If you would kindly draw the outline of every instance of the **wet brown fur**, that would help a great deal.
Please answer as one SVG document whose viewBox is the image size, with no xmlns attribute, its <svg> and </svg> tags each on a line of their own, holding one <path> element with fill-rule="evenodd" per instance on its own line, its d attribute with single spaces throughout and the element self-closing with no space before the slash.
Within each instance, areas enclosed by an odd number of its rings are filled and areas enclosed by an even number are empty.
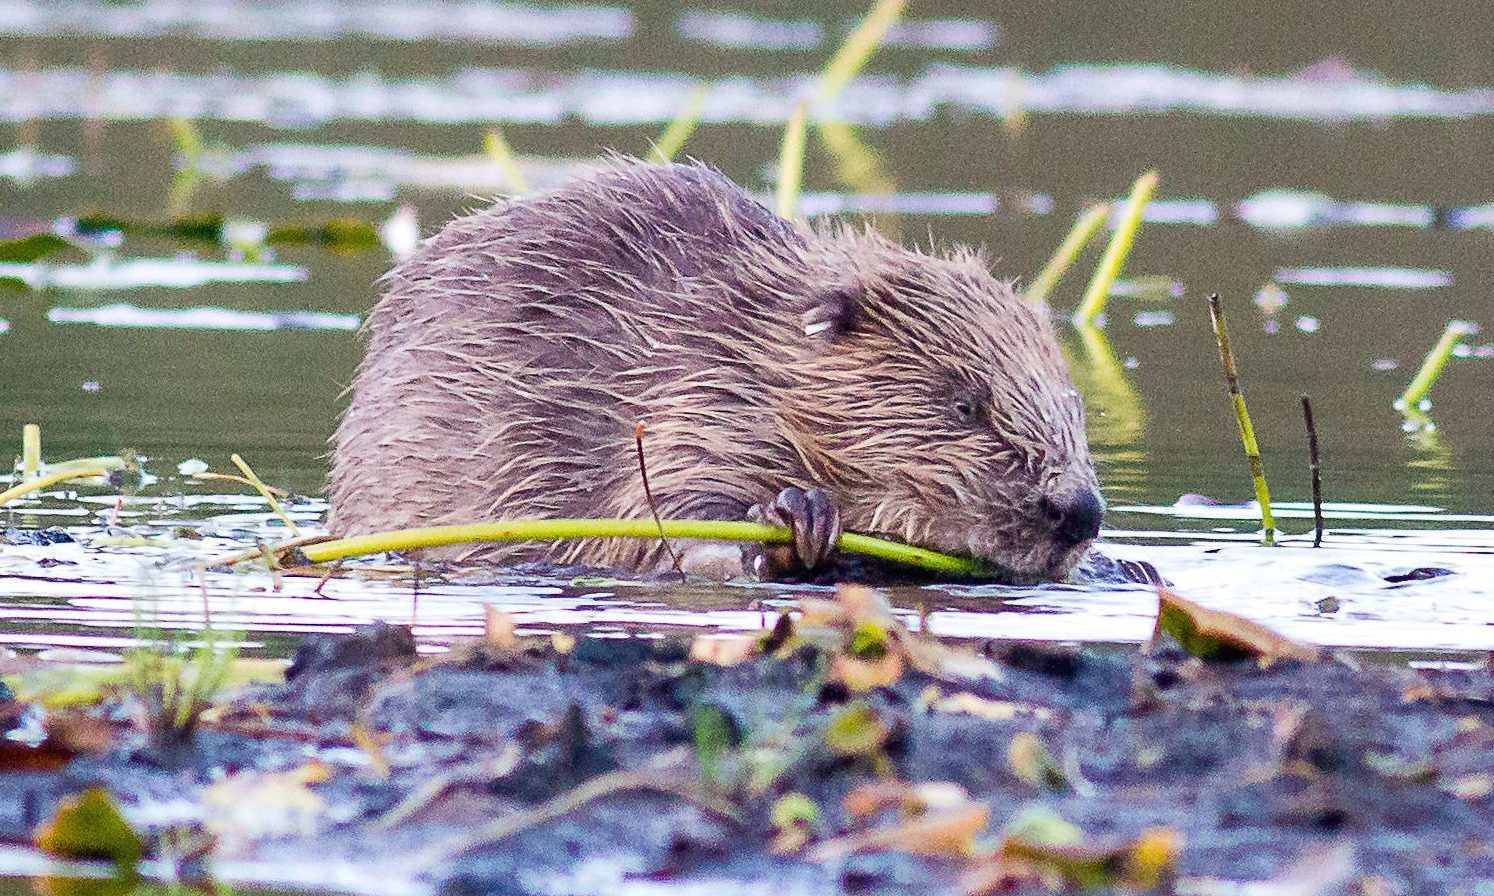
<svg viewBox="0 0 1494 896">
<path fill-rule="evenodd" d="M 455 220 L 385 278 L 385 292 L 366 322 L 367 350 L 334 442 L 331 528 L 340 534 L 491 519 L 649 516 L 634 454 L 634 424 L 646 424 L 648 474 L 663 517 L 736 519 L 786 486 L 824 486 L 838 504 L 847 530 L 883 533 L 937 549 L 988 557 L 1021 576 L 1062 575 L 1085 549 L 1053 543 L 1041 496 L 1095 487 L 1082 413 L 1045 313 L 1022 302 L 973 252 L 926 254 L 894 244 L 874 232 L 836 225 L 815 230 L 778 218 L 709 167 L 616 161 L 547 195 L 499 204 Z M 663 555 L 656 541 L 611 540 L 523 546 L 483 545 L 445 550 L 443 558 L 492 560 L 543 559 L 636 569 L 653 568 Z"/>
</svg>

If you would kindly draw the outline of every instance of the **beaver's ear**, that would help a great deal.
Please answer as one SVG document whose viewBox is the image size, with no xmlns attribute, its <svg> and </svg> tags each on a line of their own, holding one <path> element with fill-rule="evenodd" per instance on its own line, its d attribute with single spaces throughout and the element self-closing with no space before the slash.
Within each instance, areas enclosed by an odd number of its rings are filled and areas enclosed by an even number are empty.
<svg viewBox="0 0 1494 896">
<path fill-rule="evenodd" d="M 803 330 L 806 336 L 815 341 L 831 342 L 855 331 L 861 316 L 861 306 L 864 300 L 863 288 L 859 284 L 828 287 L 818 294 L 803 316 Z"/>
</svg>

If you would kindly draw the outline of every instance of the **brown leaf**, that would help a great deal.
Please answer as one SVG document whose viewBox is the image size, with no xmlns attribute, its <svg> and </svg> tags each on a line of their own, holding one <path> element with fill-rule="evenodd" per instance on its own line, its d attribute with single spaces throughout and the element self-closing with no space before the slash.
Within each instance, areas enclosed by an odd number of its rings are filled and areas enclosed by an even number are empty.
<svg viewBox="0 0 1494 896">
<path fill-rule="evenodd" d="M 811 861 L 832 862 L 862 852 L 897 851 L 924 856 L 966 858 L 971 855 L 975 838 L 985 830 L 989 822 L 989 809 L 983 804 L 968 802 L 954 808 L 933 810 L 896 824 L 851 834 L 821 843 L 806 855 Z"/>
<path fill-rule="evenodd" d="M 516 635 L 516 622 L 513 616 L 500 610 L 489 604 L 484 606 L 484 640 L 489 643 L 505 649 L 513 649 L 518 642 Z"/>
<path fill-rule="evenodd" d="M 1153 636 L 1154 643 L 1164 634 L 1171 636 L 1189 653 L 1202 659 L 1213 661 L 1233 661 L 1253 659 L 1266 663 L 1281 659 L 1309 662 L 1321 661 L 1323 654 L 1322 649 L 1287 638 L 1256 622 L 1235 614 L 1207 608 L 1184 598 L 1163 587 L 1158 587 L 1159 609 Z"/>
<path fill-rule="evenodd" d="M 711 635 L 695 637 L 691 642 L 689 656 L 692 661 L 703 662 L 725 667 L 741 664 L 756 655 L 758 646 L 756 640 L 748 637 Z"/>
</svg>

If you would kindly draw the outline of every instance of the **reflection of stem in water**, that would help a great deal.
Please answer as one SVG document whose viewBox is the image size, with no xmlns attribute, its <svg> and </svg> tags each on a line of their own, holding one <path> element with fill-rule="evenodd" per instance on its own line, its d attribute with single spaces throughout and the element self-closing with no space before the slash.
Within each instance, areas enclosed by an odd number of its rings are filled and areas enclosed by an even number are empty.
<svg viewBox="0 0 1494 896">
<path fill-rule="evenodd" d="M 1440 496 L 1446 494 L 1451 485 L 1449 475 L 1452 465 L 1452 453 L 1442 440 L 1439 431 L 1428 414 L 1415 406 L 1403 409 L 1403 429 L 1413 450 L 1413 454 L 1406 464 L 1412 472 L 1410 491 Z"/>
<path fill-rule="evenodd" d="M 1087 427 L 1090 441 L 1101 461 L 1112 463 L 1131 475 L 1141 475 L 1145 468 L 1142 445 L 1146 426 L 1146 413 L 1140 398 L 1111 349 L 1104 333 L 1095 327 L 1077 328 L 1083 359 L 1077 359 L 1067 340 L 1061 342 L 1075 383 L 1085 398 Z M 1143 483 L 1124 483 L 1129 488 L 1139 488 Z"/>
</svg>

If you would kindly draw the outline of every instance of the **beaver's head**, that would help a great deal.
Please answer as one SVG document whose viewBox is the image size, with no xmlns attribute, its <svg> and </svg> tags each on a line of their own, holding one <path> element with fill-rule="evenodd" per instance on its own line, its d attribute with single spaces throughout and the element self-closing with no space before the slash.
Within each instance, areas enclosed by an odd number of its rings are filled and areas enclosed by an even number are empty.
<svg viewBox="0 0 1494 896">
<path fill-rule="evenodd" d="M 798 376 L 784 402 L 785 423 L 812 477 L 834 490 L 848 530 L 884 533 L 944 552 L 973 555 L 996 563 L 1017 579 L 1060 578 L 1072 568 L 1098 534 L 1104 507 L 1086 442 L 1082 401 L 1071 381 L 1044 309 L 1032 307 L 989 273 L 981 258 L 962 250 L 945 257 L 919 254 L 872 234 L 821 234 L 821 247 L 840 255 L 844 282 L 817 293 L 803 321 L 806 343 Z"/>
</svg>

